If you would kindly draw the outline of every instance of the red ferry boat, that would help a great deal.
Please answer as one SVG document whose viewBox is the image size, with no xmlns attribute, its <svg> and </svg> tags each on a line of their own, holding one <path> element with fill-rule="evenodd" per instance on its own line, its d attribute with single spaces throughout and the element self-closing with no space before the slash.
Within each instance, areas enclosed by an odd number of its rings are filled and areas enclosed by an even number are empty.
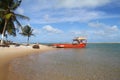
<svg viewBox="0 0 120 80">
<path fill-rule="evenodd" d="M 87 39 L 82 37 L 78 37 L 74 39 L 73 40 L 72 44 L 53 44 L 54 47 L 59 48 L 85 48 L 87 43 Z"/>
</svg>

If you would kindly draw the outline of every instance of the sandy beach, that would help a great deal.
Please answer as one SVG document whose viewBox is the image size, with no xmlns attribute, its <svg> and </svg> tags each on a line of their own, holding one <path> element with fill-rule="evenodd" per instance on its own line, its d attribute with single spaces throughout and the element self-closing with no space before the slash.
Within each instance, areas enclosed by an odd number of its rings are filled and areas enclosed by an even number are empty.
<svg viewBox="0 0 120 80">
<path fill-rule="evenodd" d="M 20 45 L 22 46 L 17 47 L 13 45 L 9 46 L 11 47 L 0 47 L 0 80 L 6 80 L 7 79 L 7 75 L 9 66 L 9 62 L 15 58 L 29 55 L 31 54 L 40 53 L 44 51 L 52 50 L 53 48 L 48 46 L 42 45 L 40 45 L 40 49 L 33 49 L 31 44 L 31 46 L 26 46 Z"/>
</svg>

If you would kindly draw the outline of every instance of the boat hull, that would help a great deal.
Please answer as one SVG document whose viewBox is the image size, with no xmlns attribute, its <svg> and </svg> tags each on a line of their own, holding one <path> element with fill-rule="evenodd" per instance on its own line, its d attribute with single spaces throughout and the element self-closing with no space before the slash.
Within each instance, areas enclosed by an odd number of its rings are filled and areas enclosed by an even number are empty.
<svg viewBox="0 0 120 80">
<path fill-rule="evenodd" d="M 81 43 L 79 44 L 54 44 L 53 46 L 57 48 L 85 48 L 86 47 L 86 43 Z"/>
</svg>

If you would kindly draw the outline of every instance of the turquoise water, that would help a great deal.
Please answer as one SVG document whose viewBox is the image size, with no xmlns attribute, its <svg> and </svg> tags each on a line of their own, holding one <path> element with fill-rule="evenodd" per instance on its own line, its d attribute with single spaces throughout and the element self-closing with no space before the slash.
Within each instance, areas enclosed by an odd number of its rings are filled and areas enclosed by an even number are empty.
<svg viewBox="0 0 120 80">
<path fill-rule="evenodd" d="M 40 54 L 31 55 L 26 57 L 20 58 L 18 58 L 12 62 L 10 66 L 10 70 L 8 80 L 47 80 L 120 80 L 120 44 L 88 44 L 86 48 L 80 49 L 62 49 L 62 48 L 52 51 L 47 52 Z"/>
</svg>

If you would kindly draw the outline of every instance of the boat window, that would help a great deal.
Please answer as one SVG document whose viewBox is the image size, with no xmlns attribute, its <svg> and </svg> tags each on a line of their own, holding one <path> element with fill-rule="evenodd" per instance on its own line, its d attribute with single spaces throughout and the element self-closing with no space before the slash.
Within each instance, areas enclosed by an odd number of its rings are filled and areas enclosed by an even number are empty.
<svg viewBox="0 0 120 80">
<path fill-rule="evenodd" d="M 72 45 L 73 44 L 79 44 L 79 42 L 77 41 L 73 41 Z"/>
</svg>

